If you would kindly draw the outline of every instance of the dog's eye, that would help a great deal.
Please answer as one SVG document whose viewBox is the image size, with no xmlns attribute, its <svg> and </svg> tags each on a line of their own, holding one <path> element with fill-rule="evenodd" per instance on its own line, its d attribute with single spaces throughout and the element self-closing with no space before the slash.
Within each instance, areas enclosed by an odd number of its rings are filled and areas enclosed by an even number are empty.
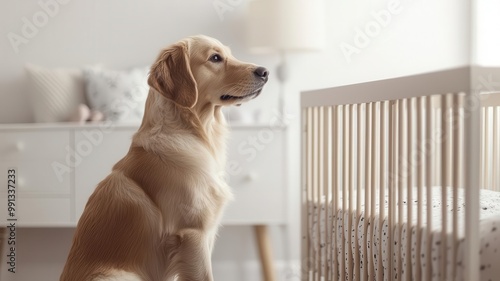
<svg viewBox="0 0 500 281">
<path fill-rule="evenodd" d="M 222 62 L 223 60 L 223 58 L 218 54 L 214 54 L 210 57 L 210 61 L 213 62 Z"/>
</svg>

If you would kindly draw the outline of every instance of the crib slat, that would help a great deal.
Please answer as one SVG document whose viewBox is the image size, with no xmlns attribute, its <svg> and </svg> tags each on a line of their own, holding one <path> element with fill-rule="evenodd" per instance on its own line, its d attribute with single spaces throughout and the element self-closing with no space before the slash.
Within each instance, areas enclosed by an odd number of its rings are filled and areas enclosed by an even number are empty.
<svg viewBox="0 0 500 281">
<path fill-rule="evenodd" d="M 306 111 L 306 162 L 307 160 L 306 169 L 306 198 L 308 207 L 307 232 L 307 258 L 304 265 L 306 269 L 303 274 L 306 275 L 307 280 L 311 280 L 310 275 L 311 269 L 311 265 L 310 260 L 312 256 L 311 246 L 311 242 L 310 237 L 312 237 L 311 233 L 312 225 L 312 196 L 311 192 L 312 184 L 312 175 L 311 177 L 312 169 L 311 161 L 312 157 L 312 136 L 311 132 L 312 132 L 311 108 L 307 108 Z"/>
<path fill-rule="evenodd" d="M 357 217 L 359 220 L 362 210 L 361 206 L 362 204 L 362 181 L 364 174 L 364 150 L 363 152 L 364 147 L 363 142 L 364 138 L 362 129 L 363 125 L 362 123 L 364 119 L 363 118 L 363 104 L 359 104 L 357 107 L 356 127 L 357 131 L 356 138 L 357 136 L 357 164 L 356 169 L 357 173 L 356 186 L 357 193 L 356 202 Z"/>
<path fill-rule="evenodd" d="M 324 261 L 324 251 L 323 243 L 325 234 L 323 226 L 325 222 L 324 212 L 325 204 L 324 181 L 325 168 L 324 163 L 324 155 L 325 151 L 324 146 L 324 106 L 322 106 L 317 108 L 318 112 L 318 132 L 317 136 L 318 154 L 317 158 L 318 164 L 318 178 L 317 180 L 318 184 L 317 188 L 319 205 L 317 209 L 318 217 L 318 239 L 317 244 L 318 266 L 318 280 L 323 280 L 325 275 L 325 271 L 326 265 Z"/>
<path fill-rule="evenodd" d="M 316 202 L 315 174 L 316 170 L 315 171 L 316 163 L 315 158 L 317 154 L 315 150 L 318 148 L 315 145 L 315 123 L 314 112 L 315 112 L 314 108 L 311 108 L 311 150 L 311 179 L 310 177 L 311 185 L 310 187 L 312 207 L 311 212 L 313 219 L 316 214 L 315 208 L 317 207 Z M 316 256 L 315 241 L 313 238 L 311 241 L 311 266 L 312 276 L 311 280 L 316 281 L 316 271 L 317 261 Z M 313 231 L 313 227 L 317 227 L 316 226 L 313 221 L 311 225 L 311 238 Z"/>
<path fill-rule="evenodd" d="M 301 280 L 307 280 L 305 274 L 303 273 L 307 271 L 307 265 L 304 264 L 304 260 L 308 257 L 306 256 L 307 248 L 307 242 L 308 236 L 306 231 L 308 218 L 306 209 L 308 208 L 306 199 L 307 199 L 306 192 L 307 194 L 306 174 L 305 169 L 307 169 L 306 162 L 306 156 L 305 158 L 307 147 L 306 141 L 307 135 L 307 109 L 303 108 L 302 107 L 300 116 L 301 120 L 300 142 L 301 148 L 300 160 L 301 166 L 300 190 L 301 214 L 301 218 L 300 222 L 301 228 L 301 238 L 300 255 L 302 263 L 300 264 L 301 268 Z"/>
<path fill-rule="evenodd" d="M 408 107 L 407 109 L 408 99 L 399 100 L 397 109 L 398 113 L 396 119 L 397 137 L 395 146 L 395 150 L 397 147 L 396 160 L 397 166 L 395 171 L 397 176 L 395 183 L 397 198 L 396 200 L 397 204 L 397 223 L 395 229 L 399 235 L 394 237 L 395 241 L 394 244 L 396 247 L 393 251 L 395 256 L 396 266 L 394 270 L 398 280 L 403 279 L 403 274 L 404 270 L 403 265 L 402 247 L 403 233 L 403 224 L 406 220 L 404 213 L 404 195 L 406 191 L 406 182 L 408 175 L 404 169 L 407 165 L 408 160 L 407 153 L 408 146 L 406 141 L 408 124 L 407 123 Z"/>
<path fill-rule="evenodd" d="M 325 264 L 326 269 L 325 276 L 325 280 L 329 280 L 331 273 L 331 256 L 330 251 L 331 247 L 331 220 L 330 215 L 331 201 L 331 172 L 331 137 L 331 107 L 325 107 L 323 119 L 324 125 L 324 183 L 323 190 L 325 198 L 324 221 L 325 219 L 324 228 L 325 238 L 323 247 L 324 249 L 324 256 L 323 261 Z"/>
<path fill-rule="evenodd" d="M 492 107 L 493 112 L 492 123 L 492 133 L 493 137 L 492 142 L 492 170 L 491 168 L 493 180 L 492 181 L 492 190 L 500 191 L 500 179 L 497 171 L 499 170 L 499 151 L 498 151 L 500 144 L 499 146 L 498 139 L 498 118 L 497 114 L 499 107 Z"/>
<path fill-rule="evenodd" d="M 316 191 L 318 195 L 318 205 L 317 203 L 318 208 L 316 210 L 318 219 L 317 226 L 317 236 L 318 240 L 316 241 L 317 265 L 318 266 L 317 271 L 318 280 L 322 280 L 324 276 L 324 268 L 325 266 L 323 258 L 323 250 L 322 243 L 324 236 L 322 224 L 324 223 L 323 211 L 324 205 L 324 189 L 323 185 L 324 168 L 323 162 L 324 156 L 324 135 L 323 126 L 324 128 L 323 117 L 324 107 L 317 107 L 317 118 L 316 122 L 317 128 L 316 138 L 317 154 L 316 158 L 317 166 L 318 170 L 316 176 L 317 177 L 316 182 L 317 182 Z"/>
<path fill-rule="evenodd" d="M 335 153 L 334 148 L 334 139 L 335 127 L 333 113 L 334 115 L 334 106 L 330 106 L 328 109 L 327 120 L 327 126 L 328 150 L 327 154 L 328 164 L 327 166 L 328 180 L 326 188 L 328 189 L 328 193 L 327 204 L 328 208 L 326 214 L 328 219 L 327 232 L 328 233 L 327 240 L 327 260 L 329 269 L 328 276 L 324 279 L 328 281 L 334 281 L 333 276 L 334 264 L 333 253 L 335 252 L 334 235 L 334 231 L 335 225 L 334 216 L 335 204 L 333 190 L 335 184 L 334 180 L 335 176 L 333 172 L 335 159 L 334 157 Z"/>
<path fill-rule="evenodd" d="M 480 183 L 480 173 L 478 164 L 480 160 L 480 153 L 479 149 L 480 145 L 480 125 L 481 121 L 480 111 L 472 106 L 470 102 L 464 102 L 465 109 L 469 115 L 464 120 L 464 154 L 464 158 L 465 192 L 465 199 L 467 203 L 465 210 L 465 219 L 466 223 L 465 228 L 465 253 L 464 257 L 465 271 L 465 280 L 479 280 L 479 250 L 480 246 L 479 229 L 479 191 L 478 186 Z M 467 93 L 467 100 L 477 101 L 480 99 L 478 93 L 474 92 Z"/>
<path fill-rule="evenodd" d="M 363 214 L 362 229 L 362 237 L 360 248 L 365 255 L 360 255 L 360 262 L 363 266 L 363 270 L 360 269 L 359 280 L 363 281 L 367 281 L 368 274 L 367 251 L 366 237 L 367 235 L 367 209 L 370 207 L 366 204 L 369 199 L 369 194 L 370 190 L 368 186 L 369 180 L 369 164 L 368 147 L 369 143 L 368 120 L 369 122 L 368 104 L 360 104 L 358 119 L 358 137 L 360 141 L 359 143 L 359 164 L 358 169 L 361 171 L 358 176 L 358 193 L 364 192 L 364 204 L 363 208 L 359 207 L 360 212 L 358 216 L 359 221 L 361 218 L 361 213 Z M 361 205 L 363 198 L 358 198 Z"/>
<path fill-rule="evenodd" d="M 449 106 L 448 103 L 448 96 L 450 96 L 446 94 L 441 96 L 441 131 L 442 135 L 441 146 L 441 195 L 442 199 L 441 204 L 442 227 L 441 234 L 441 279 L 446 281 L 447 277 L 447 270 L 446 266 L 447 262 L 447 189 L 449 185 L 448 182 L 448 156 L 449 138 L 450 140 L 449 134 L 448 119 L 446 118 Z"/>
<path fill-rule="evenodd" d="M 374 165 L 372 165 L 373 157 L 372 158 L 373 149 L 372 144 L 374 140 L 372 135 L 373 127 L 372 128 L 373 120 L 372 122 L 373 103 L 368 103 L 370 104 L 365 104 L 366 114 L 365 131 L 366 135 L 365 148 L 365 155 L 366 159 L 365 168 L 366 172 L 365 183 L 365 199 L 364 234 L 364 238 L 363 243 L 365 246 L 365 269 L 366 267 L 365 276 L 367 281 L 368 278 L 373 279 L 373 268 L 372 259 L 368 252 L 368 248 L 372 249 L 372 245 L 368 245 L 368 241 L 373 241 L 370 239 L 368 239 L 368 230 L 370 227 L 370 233 L 372 233 L 370 224 L 372 200 L 375 197 L 372 197 L 373 191 L 372 179 L 373 175 L 372 170 Z"/>
<path fill-rule="evenodd" d="M 338 193 L 339 189 L 338 182 L 338 163 L 339 159 L 338 152 L 338 140 L 340 135 L 338 129 L 338 106 L 333 106 L 331 118 L 332 122 L 332 131 L 331 135 L 332 141 L 332 171 L 331 169 L 332 176 L 332 191 L 333 195 L 332 202 L 332 220 L 333 226 L 331 231 L 333 236 L 331 241 L 333 245 L 332 248 L 332 280 L 338 280 L 338 262 L 337 255 L 339 250 L 337 240 L 336 234 L 338 230 L 336 223 L 337 222 L 336 218 L 338 214 Z"/>
<path fill-rule="evenodd" d="M 393 234 L 395 213 L 396 211 L 395 205 L 396 197 L 396 183 L 397 179 L 396 164 L 395 158 L 397 154 L 397 143 L 398 131 L 396 130 L 398 109 L 399 100 L 393 102 L 389 102 L 388 109 L 388 174 L 389 178 L 388 193 L 388 228 L 387 237 L 388 245 L 387 249 L 388 257 L 388 280 L 392 280 L 391 276 L 393 276 L 393 245 L 392 241 L 394 240 Z"/>
<path fill-rule="evenodd" d="M 489 164 L 488 162 L 489 184 L 489 188 L 487 189 L 493 190 L 494 188 L 494 173 L 490 171 L 493 166 L 494 160 L 494 156 L 492 153 L 493 137 L 493 113 L 495 109 L 494 107 L 488 107 L 488 111 L 489 113 L 488 117 L 490 125 L 488 128 L 488 140 L 487 138 L 488 144 L 488 150 L 489 148 L 488 158 Z"/>
<path fill-rule="evenodd" d="M 371 188 L 372 186 L 371 207 L 371 213 L 373 217 L 376 213 L 376 202 L 378 190 L 378 184 L 377 179 L 378 173 L 379 168 L 377 164 L 378 162 L 378 152 L 379 154 L 378 145 L 379 122 L 378 115 L 378 103 L 371 103 L 372 111 L 372 121 L 371 125 L 372 131 L 372 158 L 371 162 L 373 163 L 372 167 Z M 379 245 L 376 245 L 376 241 L 373 239 L 375 230 L 375 222 L 373 218 L 371 218 L 371 244 L 372 254 L 371 258 L 373 262 L 373 258 L 375 249 Z M 377 268 L 373 263 L 371 263 L 372 271 L 372 276 L 380 279 L 380 271 L 377 264 Z"/>
<path fill-rule="evenodd" d="M 485 124 L 486 116 L 486 108 L 488 107 L 481 107 L 481 121 L 482 119 L 481 126 L 481 138 L 482 140 L 480 144 L 481 153 L 480 166 L 481 175 L 480 178 L 480 184 L 481 188 L 487 188 L 486 181 L 487 174 L 486 169 L 487 171 L 486 158 L 486 146 L 485 144 L 487 140 L 486 137 L 486 128 Z"/>
<path fill-rule="evenodd" d="M 412 97 L 409 101 L 407 109 L 408 118 L 407 119 L 407 150 L 406 154 L 407 160 L 407 212 L 407 222 L 408 220 L 406 231 L 406 257 L 407 263 L 405 268 L 403 268 L 407 281 L 412 280 L 412 266 L 411 252 L 412 246 L 411 239 L 412 235 L 413 217 L 413 201 L 414 173 L 415 171 L 414 166 L 415 164 L 414 159 L 416 152 L 414 141 L 414 135 L 415 137 L 414 128 L 415 130 L 414 121 L 414 116 L 416 99 Z"/>
<path fill-rule="evenodd" d="M 338 139 L 342 141 L 339 144 L 339 157 L 341 160 L 337 168 L 339 169 L 339 183 L 342 190 L 341 194 L 342 198 L 339 215 L 342 216 L 344 212 L 347 207 L 347 199 L 346 194 L 347 194 L 345 181 L 346 165 L 346 138 L 346 129 L 344 124 L 345 120 L 344 115 L 346 105 L 342 105 L 344 106 L 339 106 L 339 123 L 338 121 L 340 135 Z M 343 217 L 338 218 L 338 222 L 342 224 L 340 228 L 340 225 L 337 230 L 339 232 L 338 236 L 342 238 L 338 241 L 339 253 L 339 272 L 340 280 L 346 280 L 345 277 L 345 246 L 343 242 L 345 238 L 343 228 Z"/>
<path fill-rule="evenodd" d="M 397 167 L 395 173 L 393 177 L 395 177 L 394 183 L 396 191 L 398 198 L 391 199 L 398 202 L 398 208 L 397 212 L 398 220 L 398 224 L 397 226 L 399 234 L 399 241 L 396 241 L 395 244 L 399 248 L 395 250 L 398 254 L 397 257 L 397 261 L 396 276 L 401 280 L 401 262 L 402 258 L 401 255 L 400 244 L 402 232 L 402 226 L 401 222 L 405 221 L 404 220 L 403 215 L 403 190 L 404 186 L 403 184 L 405 175 L 401 173 L 399 168 Z M 404 142 L 404 131 L 405 117 L 406 111 L 404 107 L 406 103 L 406 98 L 398 101 L 397 105 L 397 109 L 398 113 L 395 119 L 397 128 L 397 142 L 393 145 L 396 150 L 397 148 L 397 153 L 395 153 L 395 156 L 398 160 L 394 163 L 398 163 L 398 166 L 403 167 L 402 163 L 400 159 L 406 159 L 404 153 L 405 149 Z M 392 202 L 391 200 L 388 201 Z"/>
<path fill-rule="evenodd" d="M 418 97 L 416 107 L 416 121 L 417 131 L 416 129 L 417 137 L 417 175 L 416 179 L 417 183 L 417 217 L 416 238 L 416 247 L 415 251 L 416 265 L 415 280 L 422 280 L 423 273 L 421 270 L 422 261 L 420 251 L 421 253 L 421 249 L 422 233 L 421 234 L 423 215 L 423 195 L 424 171 L 423 164 L 425 160 L 425 153 L 424 149 L 425 145 L 424 139 L 425 139 L 423 116 L 422 111 L 423 111 L 424 99 L 423 97 Z"/>
<path fill-rule="evenodd" d="M 372 121 L 373 131 L 373 145 L 372 143 L 373 151 L 373 157 L 372 162 L 374 163 L 373 168 L 372 186 L 373 190 L 372 202 L 372 216 L 373 214 L 372 223 L 372 247 L 373 259 L 375 251 L 379 251 L 379 244 L 376 243 L 375 236 L 375 230 L 379 228 L 376 224 L 374 217 L 380 212 L 377 209 L 378 202 L 380 201 L 379 187 L 380 167 L 380 125 L 380 111 L 379 107 L 381 102 L 374 102 L 373 107 L 373 117 Z M 374 265 L 373 271 L 376 280 L 380 280 L 381 276 L 382 276 L 380 263 Z"/>
<path fill-rule="evenodd" d="M 385 102 L 380 102 L 380 125 L 379 140 L 380 138 L 379 147 L 380 152 L 379 157 L 379 165 L 380 163 L 379 172 L 379 210 L 379 234 L 380 238 L 379 245 L 379 274 L 382 275 L 384 271 L 382 258 L 383 248 L 382 238 L 383 234 L 382 227 L 383 229 L 383 218 L 385 218 L 385 187 L 386 189 L 385 182 L 385 154 L 386 156 L 385 147 L 386 140 L 385 137 L 386 126 L 385 109 Z"/>
<path fill-rule="evenodd" d="M 354 206 L 353 201 L 353 169 L 354 165 L 353 150 L 353 144 L 354 140 L 353 135 L 353 121 L 352 123 L 353 115 L 353 107 L 356 105 L 348 105 L 347 108 L 346 114 L 347 138 L 347 158 L 346 165 L 347 163 L 346 183 L 348 187 L 348 210 L 344 209 L 344 220 L 346 217 L 346 212 L 347 210 L 347 224 L 345 229 L 344 227 L 344 232 L 346 235 L 344 242 L 346 243 L 346 257 L 347 263 L 346 270 L 347 280 L 353 280 L 353 270 L 352 259 L 353 255 L 351 246 L 352 238 L 351 240 L 352 234 L 351 230 L 352 224 L 352 211 Z"/>
<path fill-rule="evenodd" d="M 431 235 L 432 223 L 432 190 L 433 170 L 434 162 L 433 153 L 434 147 L 432 141 L 427 142 L 423 144 L 427 146 L 424 147 L 426 158 L 425 164 L 426 170 L 425 174 L 426 188 L 426 210 L 427 214 L 426 225 L 426 257 L 426 273 L 425 271 L 426 280 L 431 280 L 432 275 L 431 266 L 431 262 L 432 262 L 430 254 L 432 249 Z M 432 101 L 432 97 L 428 96 L 425 98 L 426 102 L 425 118 L 426 122 L 426 135 L 425 139 L 430 140 L 432 139 L 433 127 L 433 119 L 434 113 Z"/>
<path fill-rule="evenodd" d="M 332 134 L 331 133 L 332 128 L 331 117 L 331 107 L 325 107 L 324 120 L 324 135 L 325 149 L 324 153 L 325 157 L 324 162 L 324 182 L 325 204 L 325 230 L 324 228 L 325 236 L 325 243 L 324 247 L 325 255 L 324 262 L 327 269 L 325 275 L 325 280 L 332 280 L 331 277 L 332 268 L 331 263 L 331 259 L 332 217 L 330 216 L 331 212 L 331 197 L 332 199 L 331 188 L 332 183 L 331 179 L 332 177 L 331 168 L 332 164 L 331 153 L 332 148 L 331 143 L 332 139 L 331 138 Z"/>
<path fill-rule="evenodd" d="M 319 276 L 320 280 L 326 276 L 326 264 L 324 258 L 326 255 L 324 246 L 322 241 L 326 241 L 325 234 L 326 236 L 326 228 L 325 230 L 326 222 L 325 210 L 327 203 L 327 198 L 325 198 L 325 179 L 324 181 L 326 167 L 325 166 L 325 133 L 324 126 L 325 128 L 324 115 L 325 107 L 323 106 L 318 108 L 319 113 L 318 120 L 318 129 L 319 133 L 318 144 L 318 153 L 319 151 L 318 160 L 319 173 L 318 176 L 318 187 L 319 201 L 320 203 L 318 207 L 318 225 L 319 229 L 318 236 L 318 255 L 320 268 L 319 269 Z M 322 229 L 321 224 L 324 224 L 323 228 Z"/>
<path fill-rule="evenodd" d="M 314 158 L 314 180 L 313 178 L 314 186 L 314 212 L 317 219 L 315 227 L 316 229 L 316 238 L 313 245 L 316 258 L 316 263 L 314 266 L 314 280 L 320 281 L 321 265 L 321 254 L 319 246 L 319 241 L 321 241 L 321 232 L 320 225 L 321 221 L 319 209 L 321 209 L 321 203 L 320 199 L 321 197 L 319 183 L 319 176 L 320 172 L 319 161 L 319 127 L 318 114 L 319 110 L 318 107 L 314 107 L 313 114 L 314 121 L 313 132 L 314 132 L 313 136 L 314 140 L 313 144 Z"/>
<path fill-rule="evenodd" d="M 315 248 L 316 252 L 317 268 L 316 276 L 317 280 L 321 280 L 322 271 L 321 248 L 320 246 L 321 242 L 321 219 L 322 197 L 321 189 L 322 169 L 321 156 L 322 150 L 321 125 L 321 114 L 320 116 L 321 107 L 315 107 L 315 147 L 316 151 L 315 158 L 316 165 L 315 178 L 315 191 L 317 196 L 316 199 L 316 204 L 317 208 L 315 209 L 318 220 L 316 225 L 317 237 Z"/>
<path fill-rule="evenodd" d="M 322 177 L 323 173 L 322 160 L 323 153 L 322 130 L 322 107 L 315 107 L 315 138 L 316 154 L 315 158 L 316 164 L 315 179 L 316 183 L 315 187 L 317 196 L 316 213 L 318 220 L 316 226 L 317 235 L 317 239 L 315 247 L 316 251 L 317 270 L 316 277 L 318 281 L 322 279 L 323 269 L 322 250 L 321 246 L 322 236 L 321 220 L 322 216 Z"/>
<path fill-rule="evenodd" d="M 341 264 L 339 265 L 340 275 L 340 280 L 348 280 L 346 275 L 347 273 L 345 269 L 347 266 L 347 259 L 346 261 L 347 250 L 345 246 L 345 225 L 344 216 L 345 212 L 348 208 L 348 188 L 347 184 L 348 178 L 348 141 L 347 124 L 348 105 L 343 105 L 341 108 L 341 130 L 342 138 L 341 149 L 342 161 L 338 168 L 342 171 L 340 184 L 342 189 L 342 202 L 341 213 L 339 214 L 341 217 L 339 222 L 342 224 L 339 230 L 340 231 L 339 236 L 342 238 L 339 242 L 339 246 L 341 250 L 341 254 L 339 257 Z"/>
<path fill-rule="evenodd" d="M 349 165 L 348 150 L 349 140 L 348 125 L 348 121 L 349 105 L 344 105 L 343 108 L 342 130 L 343 140 L 342 147 L 343 145 L 343 157 L 342 168 L 343 172 L 342 177 L 342 186 L 343 190 L 342 197 L 342 210 L 345 211 L 348 209 L 348 205 L 349 203 L 348 198 Z"/>
<path fill-rule="evenodd" d="M 314 181 L 315 203 L 316 207 L 314 211 L 317 218 L 316 226 L 316 238 L 314 246 L 315 256 L 316 261 L 315 268 L 315 280 L 321 281 L 322 268 L 321 251 L 320 245 L 322 240 L 321 225 L 321 215 L 322 201 L 321 182 L 322 170 L 321 155 L 322 151 L 321 134 L 321 117 L 320 115 L 321 107 L 314 107 L 313 115 L 314 121 L 314 135 Z"/>
<path fill-rule="evenodd" d="M 301 280 L 307 280 L 306 272 L 308 272 L 308 268 L 306 263 L 303 262 L 307 260 L 308 247 L 307 246 L 309 238 L 308 235 L 308 219 L 309 221 L 308 213 L 307 188 L 307 148 L 307 108 L 303 108 L 301 111 L 301 240 L 301 270 Z"/>
<path fill-rule="evenodd" d="M 316 107 L 316 141 L 315 145 L 317 146 L 316 166 L 318 170 L 316 173 L 316 184 L 317 202 L 317 206 L 316 211 L 318 220 L 317 223 L 317 239 L 315 247 L 316 248 L 317 268 L 317 273 L 316 275 L 318 280 L 322 280 L 323 269 L 322 250 L 321 246 L 322 236 L 321 220 L 322 214 L 321 209 L 322 211 L 322 177 L 323 173 L 322 160 L 323 153 L 322 130 L 322 107 Z"/>
<path fill-rule="evenodd" d="M 307 212 L 308 212 L 307 237 L 308 235 L 307 244 L 307 258 L 305 264 L 306 268 L 305 273 L 307 280 L 312 280 L 313 269 L 314 253 L 312 249 L 311 241 L 312 233 L 311 233 L 313 224 L 312 223 L 314 209 L 313 211 L 314 202 L 313 204 L 312 183 L 312 156 L 313 152 L 312 133 L 313 124 L 312 115 L 312 108 L 307 108 L 307 129 L 307 143 L 306 145 L 307 149 L 306 153 L 307 169 L 306 177 L 307 185 L 306 189 L 308 209 Z"/>
<path fill-rule="evenodd" d="M 484 172 L 485 176 L 484 177 L 484 184 L 487 190 L 488 189 L 492 189 L 491 186 L 491 173 L 489 172 L 491 165 L 491 156 L 489 152 L 488 154 L 488 150 L 490 146 L 490 139 L 491 141 L 490 132 L 490 107 L 485 107 L 484 110 L 485 110 L 484 127 L 484 139 L 483 137 L 485 149 L 484 160 L 485 161 Z"/>
<path fill-rule="evenodd" d="M 452 185 L 453 189 L 452 210 L 453 208 L 452 217 L 452 250 L 451 254 L 453 259 L 452 262 L 452 280 L 456 280 L 456 274 L 457 268 L 455 259 L 457 256 L 458 228 L 458 191 L 460 182 L 459 178 L 461 173 L 460 172 L 460 159 L 462 144 L 460 139 L 461 135 L 462 122 L 460 114 L 461 102 L 461 95 L 453 95 L 453 117 L 452 124 L 453 138 L 452 136 L 453 141 L 452 148 L 453 146 L 452 161 L 453 165 L 452 169 Z"/>
<path fill-rule="evenodd" d="M 361 183 L 363 171 L 362 167 L 364 166 L 362 155 L 362 137 L 361 139 L 362 131 L 361 132 L 362 124 L 362 105 L 358 104 L 356 107 L 356 142 L 357 146 L 356 151 L 356 175 L 355 173 L 356 181 L 356 222 L 352 225 L 354 225 L 354 233 L 353 233 L 355 241 L 355 265 L 354 267 L 356 280 L 363 280 L 361 276 L 361 268 L 362 258 L 359 253 L 361 245 L 359 245 L 358 240 L 358 223 L 360 219 L 361 211 L 361 196 L 363 191 L 361 188 Z"/>
<path fill-rule="evenodd" d="M 353 166 L 352 149 L 353 143 L 351 114 L 354 104 L 345 105 L 344 117 L 345 147 L 345 165 L 344 181 L 346 192 L 343 196 L 344 196 L 346 204 L 343 208 L 343 221 L 344 225 L 343 230 L 344 255 L 345 265 L 345 276 L 346 280 L 352 280 L 352 252 L 350 243 L 351 239 L 350 234 L 351 211 L 353 207 L 352 196 L 352 178 L 353 172 L 352 170 Z"/>
<path fill-rule="evenodd" d="M 314 275 L 313 281 L 319 281 L 319 276 L 320 261 L 318 257 L 318 250 L 319 252 L 318 244 L 320 233 L 320 226 L 319 215 L 318 210 L 320 207 L 318 180 L 319 169 L 318 165 L 319 161 L 318 160 L 319 151 L 318 141 L 319 137 L 318 126 L 318 112 L 317 107 L 313 107 L 313 124 L 312 128 L 313 142 L 312 140 L 313 148 L 313 159 L 312 163 L 313 179 L 313 185 L 312 187 L 313 191 L 314 205 L 313 212 L 317 219 L 315 227 L 316 235 L 315 239 L 313 246 L 314 258 L 313 271 L 314 269 L 313 277 Z"/>
</svg>

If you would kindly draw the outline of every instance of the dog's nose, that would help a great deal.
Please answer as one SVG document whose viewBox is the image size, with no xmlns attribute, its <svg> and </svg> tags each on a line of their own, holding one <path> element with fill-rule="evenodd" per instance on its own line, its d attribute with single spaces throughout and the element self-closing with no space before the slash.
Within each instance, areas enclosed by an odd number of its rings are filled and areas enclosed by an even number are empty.
<svg viewBox="0 0 500 281">
<path fill-rule="evenodd" d="M 267 81 L 269 73 L 269 71 L 264 67 L 257 67 L 254 71 L 254 73 L 257 77 Z"/>
</svg>

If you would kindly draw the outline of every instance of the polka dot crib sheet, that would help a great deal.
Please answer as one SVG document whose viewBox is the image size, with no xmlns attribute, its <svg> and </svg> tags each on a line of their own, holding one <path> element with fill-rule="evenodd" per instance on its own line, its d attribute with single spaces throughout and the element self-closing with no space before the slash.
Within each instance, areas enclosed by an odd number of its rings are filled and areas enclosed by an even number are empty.
<svg viewBox="0 0 500 281">
<path fill-rule="evenodd" d="M 314 261 L 313 271 L 336 275 L 342 280 L 389 280 L 389 270 L 392 270 L 392 280 L 463 280 L 464 268 L 463 260 L 465 247 L 464 243 L 465 229 L 464 224 L 465 212 L 464 191 L 459 189 L 457 211 L 459 226 L 457 233 L 457 242 L 453 248 L 452 218 L 452 189 L 448 187 L 446 201 L 448 214 L 446 222 L 447 228 L 446 242 L 447 246 L 446 263 L 446 278 L 441 266 L 442 220 L 441 206 L 443 202 L 440 187 L 432 187 L 432 194 L 432 223 L 429 229 L 426 220 L 418 229 L 416 214 L 418 210 L 417 189 L 413 190 L 411 203 L 404 195 L 402 222 L 394 225 L 390 234 L 387 214 L 383 218 L 378 215 L 365 216 L 364 211 L 357 212 L 354 208 L 344 212 L 340 209 L 332 211 L 331 201 L 324 198 L 319 202 L 309 202 L 308 207 L 309 235 L 310 244 L 314 255 L 318 252 L 321 261 Z M 480 260 L 481 281 L 500 280 L 500 192 L 480 189 L 480 231 L 481 237 Z M 408 222 L 407 214 L 408 206 L 413 210 L 412 222 Z M 426 218 L 426 203 L 423 199 L 421 217 Z M 385 200 L 385 214 L 388 213 L 387 194 Z M 392 243 L 392 253 L 387 252 L 388 243 Z M 392 256 L 392 268 L 389 268 L 389 260 Z M 422 198 L 428 197 L 424 188 Z M 365 270 L 370 273 L 366 275 L 362 274 Z M 379 209 L 378 202 L 374 206 Z M 417 243 L 419 234 L 421 241 Z M 363 203 L 360 210 L 364 210 Z M 430 248 L 426 243 L 431 243 Z M 409 231 L 411 235 L 405 235 Z"/>
</svg>

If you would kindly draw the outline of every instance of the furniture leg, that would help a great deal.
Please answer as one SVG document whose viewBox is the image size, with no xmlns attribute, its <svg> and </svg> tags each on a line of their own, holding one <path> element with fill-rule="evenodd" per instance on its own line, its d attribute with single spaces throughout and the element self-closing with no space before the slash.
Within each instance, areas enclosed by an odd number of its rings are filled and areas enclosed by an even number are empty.
<svg viewBox="0 0 500 281">
<path fill-rule="evenodd" d="M 261 264 L 264 280 L 265 281 L 275 281 L 276 279 L 275 274 L 275 270 L 272 255 L 272 249 L 269 236 L 268 227 L 267 225 L 254 225 L 254 228 L 256 236 L 258 247 Z"/>
</svg>

